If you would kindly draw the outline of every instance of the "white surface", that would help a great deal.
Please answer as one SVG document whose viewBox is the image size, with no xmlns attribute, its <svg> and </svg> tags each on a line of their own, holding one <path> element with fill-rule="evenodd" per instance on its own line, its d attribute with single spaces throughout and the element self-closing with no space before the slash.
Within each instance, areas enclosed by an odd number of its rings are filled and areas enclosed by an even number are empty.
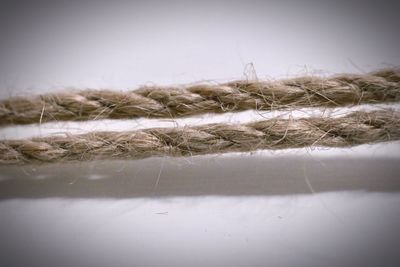
<svg viewBox="0 0 400 267">
<path fill-rule="evenodd" d="M 89 200 L 74 200 L 58 199 L 29 201 L 15 200 L 0 203 L 0 211 L 7 214 L 0 219 L 2 239 L 8 242 L 2 246 L 2 266 L 202 266 L 395 266 L 392 260 L 398 257 L 399 237 L 398 227 L 400 198 L 398 194 L 357 193 L 335 193 L 306 196 L 228 198 L 213 197 L 161 199 Z"/>
<path fill-rule="evenodd" d="M 150 159 L 145 161 L 108 163 L 96 162 L 49 167 L 0 168 L 0 185 L 2 200 L 0 204 L 0 266 L 324 266 L 398 266 L 400 204 L 399 185 L 399 142 L 348 149 L 310 149 L 239 154 L 185 159 Z M 65 3 L 50 2 L 33 4 L 1 6 L 0 25 L 2 36 L 0 55 L 0 75 L 1 97 L 61 90 L 68 87 L 81 88 L 89 87 L 125 90 L 152 83 L 165 85 L 206 80 L 213 82 L 242 78 L 278 78 L 307 73 L 325 74 L 341 72 L 361 72 L 400 64 L 397 4 L 384 1 L 374 4 L 361 1 L 323 3 L 319 1 L 261 1 L 165 2 L 147 1 L 142 3 L 124 1 Z M 59 132 L 79 132 L 94 129 L 126 129 L 160 125 L 170 125 L 175 122 L 138 120 L 134 122 L 63 123 L 0 129 L 0 137 L 24 137 Z M 221 116 L 215 120 L 242 121 L 260 118 L 260 114 L 249 113 Z M 138 187 L 145 188 L 145 197 L 127 197 L 125 192 Z M 213 119 L 206 117 L 181 120 L 183 124 L 207 123 Z M 179 192 L 176 196 L 164 198 L 162 192 Z M 181 196 L 183 189 L 191 191 L 195 196 Z M 233 181 L 244 183 L 239 192 Z M 330 192 L 336 189 L 357 191 Z"/>
</svg>

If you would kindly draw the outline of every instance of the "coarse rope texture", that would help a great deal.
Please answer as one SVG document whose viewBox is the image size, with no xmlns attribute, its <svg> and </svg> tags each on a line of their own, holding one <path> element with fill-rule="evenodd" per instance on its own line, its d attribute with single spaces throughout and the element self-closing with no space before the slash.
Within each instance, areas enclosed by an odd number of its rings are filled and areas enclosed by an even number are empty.
<svg viewBox="0 0 400 267">
<path fill-rule="evenodd" d="M 0 101 L 0 125 L 39 123 L 53 121 L 111 119 L 144 118 L 174 118 L 209 113 L 217 113 L 248 110 L 274 110 L 290 108 L 313 107 L 332 107 L 372 103 L 395 102 L 400 100 L 400 69 L 388 69 L 360 75 L 346 74 L 337 75 L 326 78 L 308 76 L 297 78 L 274 81 L 250 81 L 244 80 L 212 85 L 203 84 L 190 86 L 164 87 L 143 87 L 135 91 L 120 92 L 105 90 L 84 90 L 40 95 L 28 97 L 15 97 Z"/>
<path fill-rule="evenodd" d="M 380 142 L 400 139 L 400 114 L 392 110 L 380 110 L 369 112 L 354 112 L 342 117 L 332 118 L 318 117 L 295 119 L 287 119 L 277 118 L 238 125 L 222 124 L 212 124 L 192 127 L 174 128 L 157 128 L 126 132 L 95 132 L 79 135 L 56 136 L 37 138 L 26 140 L 0 140 L 0 164 L 20 164 L 75 161 L 82 161 L 98 159 L 136 159 L 154 156 L 186 156 L 217 153 L 254 151 L 260 149 L 277 149 L 296 148 L 312 146 L 335 147 L 345 147 L 368 143 Z"/>
</svg>

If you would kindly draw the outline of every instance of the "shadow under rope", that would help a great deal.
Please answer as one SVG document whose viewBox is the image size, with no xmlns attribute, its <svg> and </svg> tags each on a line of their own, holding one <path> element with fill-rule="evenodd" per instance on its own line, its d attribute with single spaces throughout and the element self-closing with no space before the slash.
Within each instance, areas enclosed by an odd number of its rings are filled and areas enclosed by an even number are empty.
<svg viewBox="0 0 400 267">
<path fill-rule="evenodd" d="M 271 157 L 255 155 L 245 156 L 230 156 L 179 158 L 154 158 L 138 160 L 99 161 L 41 165 L 37 166 L 0 166 L 0 199 L 61 197 L 72 198 L 122 198 L 222 195 L 229 196 L 252 195 L 303 194 L 318 192 L 352 190 L 361 190 L 383 192 L 400 191 L 400 160 L 391 158 L 386 159 L 356 158 L 341 157 L 317 159 L 309 156 L 281 156 Z"/>
</svg>

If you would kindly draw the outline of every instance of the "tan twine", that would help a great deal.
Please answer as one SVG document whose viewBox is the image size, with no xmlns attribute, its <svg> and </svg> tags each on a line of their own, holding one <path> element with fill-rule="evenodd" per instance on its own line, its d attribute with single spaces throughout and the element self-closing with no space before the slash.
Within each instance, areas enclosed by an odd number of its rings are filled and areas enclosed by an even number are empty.
<svg viewBox="0 0 400 267">
<path fill-rule="evenodd" d="M 361 75 L 342 74 L 325 78 L 309 76 L 275 81 L 249 81 L 243 80 L 214 85 L 207 85 L 203 84 L 183 87 L 143 87 L 137 90 L 124 92 L 105 90 L 86 90 L 47 94 L 28 97 L 15 97 L 0 101 L 0 125 L 40 123 L 51 121 L 75 121 L 105 119 L 152 118 L 173 118 L 210 113 L 218 113 L 249 110 L 277 110 L 290 108 L 315 107 L 335 107 L 371 103 L 395 102 L 400 100 L 400 69 L 388 69 Z"/>
</svg>

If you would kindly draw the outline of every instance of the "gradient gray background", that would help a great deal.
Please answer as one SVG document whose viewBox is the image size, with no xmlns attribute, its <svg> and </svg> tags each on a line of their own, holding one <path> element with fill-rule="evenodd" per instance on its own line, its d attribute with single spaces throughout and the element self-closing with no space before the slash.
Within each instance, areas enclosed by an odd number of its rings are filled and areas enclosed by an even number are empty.
<svg viewBox="0 0 400 267">
<path fill-rule="evenodd" d="M 34 167 L 0 167 L 0 266 L 341 266 L 398 266 L 400 261 L 398 253 L 400 245 L 399 142 L 390 143 L 346 149 L 307 149 L 198 157 L 189 159 L 149 159 L 141 161 L 98 162 Z M 0 97 L 88 87 L 127 90 L 145 84 L 176 84 L 207 80 L 217 82 L 240 78 L 278 78 L 309 73 L 321 75 L 342 72 L 361 73 L 380 68 L 400 65 L 399 43 L 400 7 L 395 1 L 159 1 L 1 1 L 0 6 Z M 58 131 L 78 131 L 80 127 L 89 130 L 96 127 L 89 123 L 77 124 L 62 123 L 37 126 L 7 127 L 0 130 L 1 137 L 24 137 Z M 100 128 L 107 130 L 136 128 L 139 122 L 125 121 L 121 123 L 99 122 Z M 183 121 L 188 124 L 213 122 L 214 118 L 206 116 Z M 247 113 L 240 115 L 224 114 L 229 121 L 261 115 Z M 145 126 L 156 122 L 139 121 Z M 158 188 L 153 187 L 159 178 Z"/>
</svg>

